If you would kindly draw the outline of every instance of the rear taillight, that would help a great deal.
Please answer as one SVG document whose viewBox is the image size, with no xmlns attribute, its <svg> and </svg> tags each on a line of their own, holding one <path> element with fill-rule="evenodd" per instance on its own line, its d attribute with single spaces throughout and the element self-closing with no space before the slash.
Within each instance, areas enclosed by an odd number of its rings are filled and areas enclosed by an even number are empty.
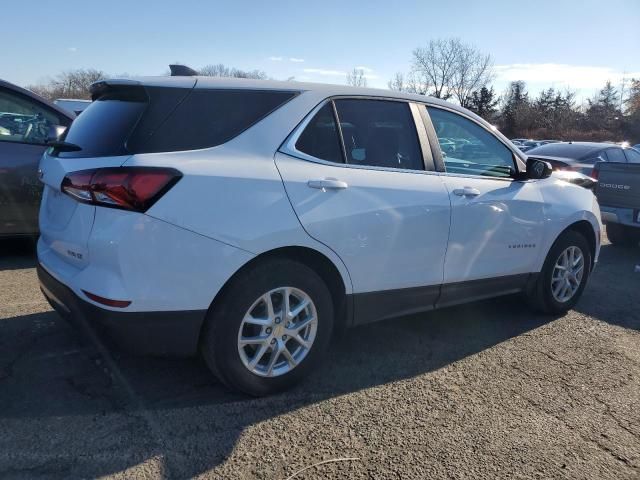
<svg viewBox="0 0 640 480">
<path fill-rule="evenodd" d="M 597 168 L 593 168 L 590 175 L 594 180 L 597 180 L 599 175 L 599 169 Z"/>
<path fill-rule="evenodd" d="M 78 171 L 68 174 L 62 181 L 61 190 L 65 193 L 82 202 L 102 206 L 143 212 L 147 210 L 182 177 L 181 173 L 174 169 L 168 168 L 144 167 L 117 167 Z"/>
</svg>

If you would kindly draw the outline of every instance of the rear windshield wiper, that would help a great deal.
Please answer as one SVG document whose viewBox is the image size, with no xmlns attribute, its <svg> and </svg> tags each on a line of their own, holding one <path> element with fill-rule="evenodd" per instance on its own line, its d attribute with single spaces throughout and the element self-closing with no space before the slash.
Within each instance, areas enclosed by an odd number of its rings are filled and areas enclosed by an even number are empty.
<svg viewBox="0 0 640 480">
<path fill-rule="evenodd" d="M 60 141 L 55 141 L 51 142 L 47 142 L 47 146 L 52 147 L 57 150 L 63 152 L 68 152 L 79 151 L 83 149 L 79 146 L 70 142 Z"/>
</svg>

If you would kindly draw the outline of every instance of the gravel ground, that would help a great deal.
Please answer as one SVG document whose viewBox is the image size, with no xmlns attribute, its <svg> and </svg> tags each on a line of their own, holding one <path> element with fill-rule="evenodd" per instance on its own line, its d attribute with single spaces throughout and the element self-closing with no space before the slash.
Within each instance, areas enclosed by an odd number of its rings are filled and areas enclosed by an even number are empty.
<svg viewBox="0 0 640 480">
<path fill-rule="evenodd" d="M 37 286 L 33 249 L 21 243 L 0 243 L 0 478 L 284 478 L 312 465 L 294 478 L 582 478 L 640 478 L 640 274 L 632 272 L 640 258 L 640 250 L 620 250 L 605 243 L 599 265 L 577 309 L 558 319 L 531 314 L 517 298 L 506 298 L 353 329 L 335 343 L 322 369 L 293 391 L 264 399 L 252 399 L 228 392 L 213 379 L 199 360 L 142 359 L 109 352 L 84 340 L 49 308 Z M 314 466 L 318 461 L 343 460 Z"/>
</svg>

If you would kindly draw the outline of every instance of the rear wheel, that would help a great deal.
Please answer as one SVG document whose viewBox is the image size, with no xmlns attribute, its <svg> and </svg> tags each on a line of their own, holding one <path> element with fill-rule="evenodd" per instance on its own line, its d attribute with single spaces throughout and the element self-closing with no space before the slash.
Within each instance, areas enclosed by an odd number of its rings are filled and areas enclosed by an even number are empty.
<svg viewBox="0 0 640 480">
<path fill-rule="evenodd" d="M 318 362 L 327 349 L 333 326 L 333 304 L 328 288 L 317 274 L 304 264 L 284 259 L 273 259 L 260 264 L 238 275 L 225 290 L 208 316 L 201 344 L 201 351 L 206 363 L 226 386 L 253 395 L 266 395 L 287 389 L 306 376 Z"/>
<path fill-rule="evenodd" d="M 637 246 L 640 240 L 640 228 L 636 228 L 614 223 L 608 223 L 606 226 L 607 237 L 614 246 L 629 247 Z"/>
<path fill-rule="evenodd" d="M 581 295 L 586 285 L 590 273 L 592 262 L 590 246 L 584 236 L 575 231 L 569 230 L 561 234 L 550 250 L 545 261 L 543 268 L 531 289 L 527 293 L 528 301 L 535 309 L 545 313 L 556 314 L 564 313 L 574 307 Z"/>
</svg>

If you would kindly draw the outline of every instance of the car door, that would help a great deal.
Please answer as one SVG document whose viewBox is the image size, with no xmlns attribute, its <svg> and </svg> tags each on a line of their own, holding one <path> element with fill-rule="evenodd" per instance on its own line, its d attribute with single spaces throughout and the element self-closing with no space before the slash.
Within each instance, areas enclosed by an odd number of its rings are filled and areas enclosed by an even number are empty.
<svg viewBox="0 0 640 480">
<path fill-rule="evenodd" d="M 441 305 L 455 303 L 465 297 L 482 297 L 502 291 L 517 290 L 527 278 L 539 256 L 543 232 L 544 208 L 542 197 L 534 181 L 515 181 L 512 176 L 516 169 L 514 154 L 504 143 L 487 128 L 469 117 L 447 109 L 428 106 L 427 111 L 436 137 L 447 137 L 459 146 L 452 154 L 442 155 L 443 179 L 450 195 L 452 209 L 450 234 L 444 267 L 444 283 L 450 285 L 442 290 Z"/>
<path fill-rule="evenodd" d="M 70 120 L 27 96 L 8 88 L 0 87 L 0 235 L 33 234 L 38 233 L 38 212 L 43 188 L 37 176 L 38 163 L 46 147 L 45 142 L 50 126 L 55 125 L 69 126 Z"/>
<path fill-rule="evenodd" d="M 434 170 L 423 124 L 416 125 L 417 107 L 406 102 L 393 100 L 341 98 L 327 101 L 317 107 L 288 139 L 276 156 L 276 162 L 292 205 L 302 225 L 309 235 L 333 249 L 346 265 L 352 280 L 355 302 L 355 317 L 357 322 L 365 322 L 432 308 L 443 277 L 443 264 L 449 230 L 450 205 L 445 184 Z"/>
</svg>

